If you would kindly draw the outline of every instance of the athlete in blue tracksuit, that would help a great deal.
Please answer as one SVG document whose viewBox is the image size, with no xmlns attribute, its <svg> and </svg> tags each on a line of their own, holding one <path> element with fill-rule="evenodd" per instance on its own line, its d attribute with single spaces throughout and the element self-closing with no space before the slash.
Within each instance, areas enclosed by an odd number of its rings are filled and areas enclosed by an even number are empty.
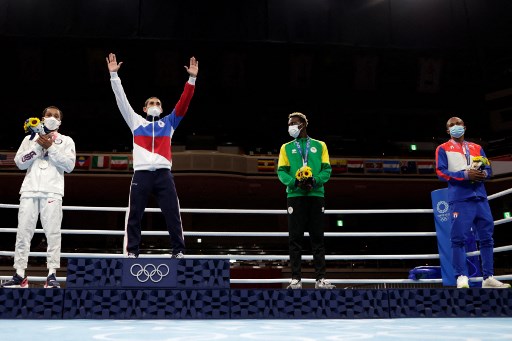
<svg viewBox="0 0 512 341">
<path fill-rule="evenodd" d="M 111 83 L 120 112 L 133 133 L 133 161 L 134 173 L 131 185 L 128 220 L 126 226 L 126 251 L 131 259 L 138 257 L 141 238 L 141 221 L 150 194 L 154 194 L 164 215 L 171 240 L 172 253 L 174 257 L 181 258 L 185 248 L 179 203 L 171 170 L 172 165 L 171 150 L 171 140 L 175 130 L 186 113 L 194 92 L 196 79 L 198 72 L 198 62 L 193 56 L 190 60 L 190 64 L 186 69 L 189 75 L 189 79 L 176 106 L 170 115 L 160 118 L 162 111 L 162 104 L 158 98 L 152 97 L 147 100 L 142 110 L 147 114 L 146 118 L 139 115 L 133 110 L 128 101 L 117 73 L 123 62 L 117 63 L 115 54 L 110 53 L 106 60 L 111 77 Z"/>
<path fill-rule="evenodd" d="M 474 227 L 478 235 L 484 282 L 481 287 L 497 288 L 502 287 L 510 287 L 510 285 L 501 283 L 493 277 L 494 268 L 493 263 L 493 240 L 494 222 L 487 198 L 484 181 L 491 177 L 491 168 L 489 164 L 478 167 L 476 163 L 479 157 L 487 158 L 481 146 L 464 140 L 465 127 L 463 121 L 457 117 L 451 117 L 447 123 L 447 132 L 451 135 L 451 139 L 436 148 L 436 171 L 439 179 L 448 182 L 448 198 L 450 209 L 452 227 L 451 231 L 452 261 L 458 288 L 468 288 L 468 271 L 466 263 L 465 241 L 470 232 L 471 227 Z"/>
</svg>

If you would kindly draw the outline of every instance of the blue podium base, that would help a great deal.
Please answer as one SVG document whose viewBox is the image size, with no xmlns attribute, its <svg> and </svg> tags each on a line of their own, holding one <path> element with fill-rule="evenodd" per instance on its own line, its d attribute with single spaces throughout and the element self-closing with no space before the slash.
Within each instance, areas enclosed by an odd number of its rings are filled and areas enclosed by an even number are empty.
<svg viewBox="0 0 512 341">
<path fill-rule="evenodd" d="M 419 317 L 512 317 L 512 290 L 471 288 L 467 289 L 417 289 L 319 290 L 311 289 L 297 290 L 275 289 L 231 289 L 229 285 L 230 277 L 229 259 L 176 259 L 164 258 L 122 259 L 93 259 L 69 258 L 66 289 L 46 289 L 38 288 L 16 289 L 0 288 L 0 319 L 254 319 L 373 319 Z"/>
<path fill-rule="evenodd" d="M 512 317 L 512 290 L 471 288 L 467 289 L 397 289 L 375 290 L 324 290 L 306 289 L 302 290 L 270 289 L 215 289 L 207 290 L 185 289 L 178 290 L 158 289 L 27 289 L 0 289 L 0 319 L 204 319 L 374 319 L 397 318 L 448 317 Z"/>
</svg>

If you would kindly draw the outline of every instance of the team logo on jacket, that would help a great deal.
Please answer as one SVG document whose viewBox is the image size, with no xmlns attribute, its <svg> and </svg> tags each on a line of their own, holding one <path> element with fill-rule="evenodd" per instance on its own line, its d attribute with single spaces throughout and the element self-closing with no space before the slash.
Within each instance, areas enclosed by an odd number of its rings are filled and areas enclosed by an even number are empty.
<svg viewBox="0 0 512 341">
<path fill-rule="evenodd" d="M 35 155 L 36 157 L 36 153 L 33 151 L 29 153 L 24 155 L 22 158 L 22 162 L 25 162 L 31 160 Z"/>
<path fill-rule="evenodd" d="M 317 151 L 316 147 L 311 147 L 310 150 L 312 153 L 316 153 Z"/>
<path fill-rule="evenodd" d="M 63 140 L 62 142 L 62 139 L 58 138 L 56 139 L 55 139 L 54 143 L 57 144 L 62 144 Z"/>
<path fill-rule="evenodd" d="M 448 211 L 449 207 L 448 203 L 445 201 L 439 201 L 436 206 L 436 210 L 441 214 L 446 213 Z"/>
<path fill-rule="evenodd" d="M 292 149 L 292 154 L 296 154 L 297 152 L 297 150 L 296 149 Z"/>
<path fill-rule="evenodd" d="M 165 123 L 161 120 L 159 120 L 158 123 L 159 127 L 164 127 L 165 125 Z"/>
<path fill-rule="evenodd" d="M 450 213 L 448 212 L 449 208 L 449 204 L 446 201 L 442 200 L 437 203 L 436 208 L 437 213 L 436 214 L 437 218 L 442 222 L 444 222 L 448 221 Z"/>
</svg>

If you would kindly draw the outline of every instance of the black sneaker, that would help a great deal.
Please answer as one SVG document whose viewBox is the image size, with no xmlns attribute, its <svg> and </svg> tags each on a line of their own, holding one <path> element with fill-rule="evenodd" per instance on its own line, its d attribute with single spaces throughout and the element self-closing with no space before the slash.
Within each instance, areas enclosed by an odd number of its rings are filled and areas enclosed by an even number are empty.
<svg viewBox="0 0 512 341">
<path fill-rule="evenodd" d="M 52 274 L 48 276 L 44 288 L 60 288 L 60 285 L 56 278 L 55 274 Z"/>
<path fill-rule="evenodd" d="M 6 282 L 1 285 L 2 288 L 28 288 L 29 286 L 27 275 L 23 278 L 16 273 L 12 278 L 12 279 Z"/>
</svg>

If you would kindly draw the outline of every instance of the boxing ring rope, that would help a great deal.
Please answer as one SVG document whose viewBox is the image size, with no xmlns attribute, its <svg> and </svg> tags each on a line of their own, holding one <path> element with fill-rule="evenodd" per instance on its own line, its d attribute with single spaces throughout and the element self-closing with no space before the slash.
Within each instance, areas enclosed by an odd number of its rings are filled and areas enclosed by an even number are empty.
<svg viewBox="0 0 512 341">
<path fill-rule="evenodd" d="M 326 232 L 325 237 L 436 237 L 436 232 Z M 326 260 L 346 260 L 435 259 L 439 259 L 439 254 L 423 254 L 399 255 L 326 255 Z M 186 254 L 187 259 L 224 259 L 229 258 L 231 262 L 241 261 L 260 260 L 274 261 L 279 260 L 285 261 L 289 260 L 289 255 L 192 255 Z M 206 232 L 184 231 L 184 236 L 231 237 L 288 237 L 288 232 Z M 386 284 L 398 283 L 402 284 L 435 283 L 442 283 L 442 279 L 420 279 L 416 280 L 406 279 L 331 279 L 331 283 L 364 284 Z M 325 210 L 325 214 L 420 214 L 433 213 L 433 209 L 376 209 L 372 210 Z M 221 209 L 181 209 L 180 213 L 219 214 L 287 214 L 286 210 Z M 124 235 L 125 231 L 113 230 L 81 230 L 61 229 L 62 234 L 77 235 Z M 63 206 L 63 210 L 79 211 L 128 212 L 128 207 L 96 207 L 74 206 Z M 116 258 L 123 257 L 123 254 L 90 253 L 61 253 L 61 257 L 106 258 Z M 286 278 L 279 278 L 275 279 L 231 279 L 231 283 L 241 284 L 246 283 L 288 283 L 290 279 Z M 168 236 L 168 231 L 142 231 L 142 235 L 155 236 Z M 512 188 L 488 196 L 488 201 L 512 193 Z M 138 257 L 145 258 L 156 257 L 171 258 L 170 254 L 142 254 Z M 493 248 L 494 253 L 512 251 L 512 245 Z M 37 282 L 44 282 L 47 277 L 37 276 L 29 276 L 29 280 Z M 511 222 L 512 218 L 505 218 L 494 221 L 495 225 L 499 225 Z M 20 205 L 6 204 L 0 204 L 0 208 L 18 209 Z M 0 233 L 15 233 L 17 228 L 0 228 Z M 31 257 L 46 257 L 46 252 L 30 252 Z M 500 280 L 512 280 L 512 274 L 508 275 L 494 276 Z M 14 256 L 14 251 L 0 251 L 0 256 Z M 146 208 L 145 212 L 152 213 L 161 212 L 159 208 Z M 314 283 L 316 279 L 302 278 L 303 283 Z M 301 260 L 313 260 L 313 255 L 303 255 Z M 468 252 L 468 256 L 480 255 L 480 251 Z M 478 277 L 469 279 L 476 282 L 481 281 L 483 277 Z M 8 280 L 11 276 L 0 276 L 0 280 Z M 34 233 L 44 233 L 43 229 L 36 229 Z M 65 281 L 66 277 L 58 277 L 58 281 Z M 306 231 L 305 236 L 309 235 Z"/>
</svg>

